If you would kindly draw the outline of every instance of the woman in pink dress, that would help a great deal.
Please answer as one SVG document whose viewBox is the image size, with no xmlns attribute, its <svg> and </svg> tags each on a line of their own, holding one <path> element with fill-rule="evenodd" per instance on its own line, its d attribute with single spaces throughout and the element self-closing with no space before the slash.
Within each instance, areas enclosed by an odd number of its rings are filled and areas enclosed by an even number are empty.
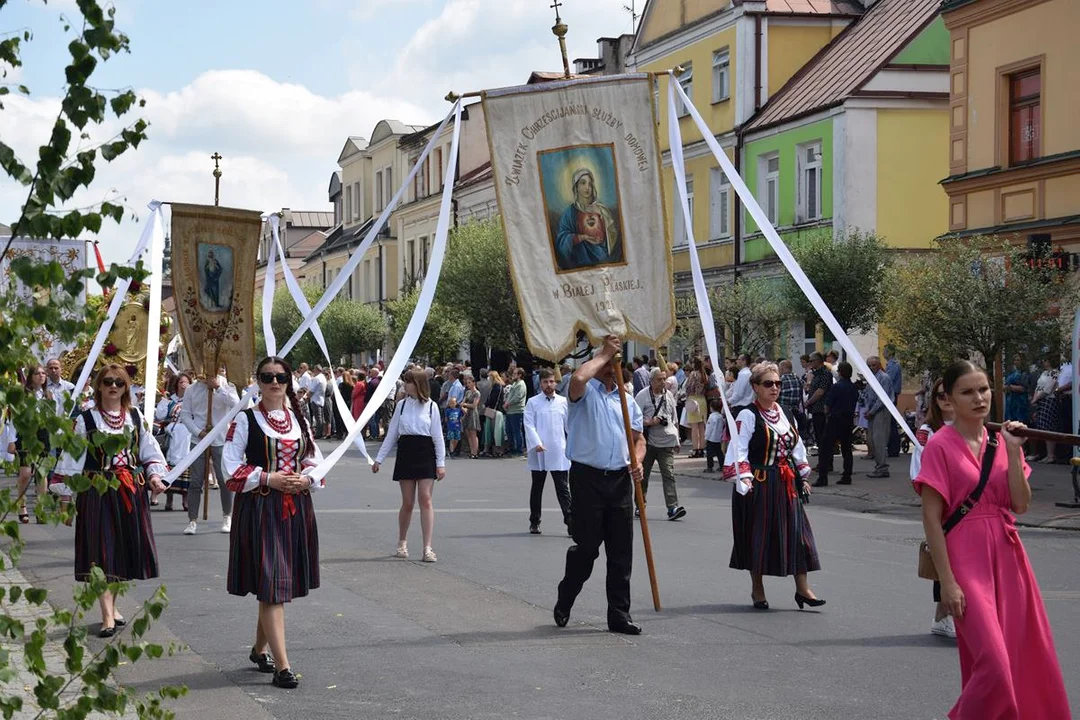
<svg viewBox="0 0 1080 720">
<path fill-rule="evenodd" d="M 983 425 L 991 404 L 991 388 L 985 372 L 966 361 L 958 361 L 946 370 L 942 384 L 955 413 L 954 425 L 942 427 L 926 444 L 915 485 L 922 497 L 925 532 L 942 587 L 942 602 L 955 621 L 959 649 L 962 686 L 961 694 L 948 716 L 953 720 L 1059 720 L 1072 717 L 1049 625 L 1038 586 L 1014 523 L 1013 514 L 1026 512 L 1031 498 L 1030 469 L 1023 456 L 1023 440 L 1010 432 L 1024 424 L 1005 422 L 984 492 L 978 501 L 946 537 L 942 524 L 966 500 L 978 484 L 982 459 L 991 439 Z"/>
</svg>

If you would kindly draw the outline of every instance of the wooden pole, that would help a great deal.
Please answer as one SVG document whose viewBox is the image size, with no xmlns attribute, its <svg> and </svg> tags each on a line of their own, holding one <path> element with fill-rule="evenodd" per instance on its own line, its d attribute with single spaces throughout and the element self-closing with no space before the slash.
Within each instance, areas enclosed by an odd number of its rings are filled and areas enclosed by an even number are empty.
<svg viewBox="0 0 1080 720">
<path fill-rule="evenodd" d="M 210 493 L 209 477 L 212 458 L 212 444 L 204 451 L 203 494 L 203 520 L 208 521 L 208 509 Z M 213 412 L 212 406 L 214 389 L 210 385 L 209 378 L 207 378 L 208 401 L 207 414 L 207 419 L 205 430 L 207 434 L 213 428 L 213 424 L 212 420 Z"/>
<path fill-rule="evenodd" d="M 1017 429 L 1011 432 L 1018 437 L 1024 437 L 1075 446 L 1080 446 L 1080 435 L 1041 430 L 1027 427 Z M 994 422 L 986 422 L 985 426 L 989 429 L 1001 432 L 1002 424 Z"/>
<path fill-rule="evenodd" d="M 654 607 L 655 611 L 659 612 L 661 608 L 659 593 L 648 525 L 646 516 L 644 496 L 639 482 L 633 480 L 635 500 L 638 511 L 647 564 Z M 636 470 L 639 466 L 634 442 L 626 392 L 623 379 L 622 366 L 622 356 L 619 352 L 612 361 L 615 365 L 615 377 L 620 399 L 627 444 L 630 459 L 631 469 Z"/>
</svg>

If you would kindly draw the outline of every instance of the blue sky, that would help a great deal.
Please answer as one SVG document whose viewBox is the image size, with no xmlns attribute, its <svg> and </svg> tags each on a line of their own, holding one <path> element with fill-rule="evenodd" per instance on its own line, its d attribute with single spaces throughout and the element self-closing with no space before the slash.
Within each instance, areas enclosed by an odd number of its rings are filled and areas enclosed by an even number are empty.
<svg viewBox="0 0 1080 720">
<path fill-rule="evenodd" d="M 132 53 L 107 62 L 95 76 L 95 85 L 105 88 L 134 87 L 148 102 L 144 115 L 151 122 L 150 139 L 137 153 L 102 168 L 93 188 L 77 204 L 118 196 L 142 219 L 149 199 L 212 202 L 209 155 L 217 150 L 224 155 L 223 204 L 269 210 L 328 208 L 325 191 L 340 148 L 348 135 L 369 135 L 377 120 L 389 116 L 415 125 L 436 121 L 450 108 L 442 99 L 448 90 L 462 91 L 522 83 L 533 69 L 557 70 L 561 65 L 557 43 L 550 30 L 554 18 L 550 0 L 260 0 L 115 0 L 118 28 L 130 36 Z M 55 115 L 70 34 L 63 33 L 61 15 L 78 16 L 74 0 L 10 0 L 0 14 L 0 34 L 31 29 L 35 38 L 23 48 L 25 67 L 7 77 L 32 88 L 30 99 L 13 98 L 0 113 L 0 135 L 26 160 L 33 158 Z M 596 56 L 596 38 L 631 31 L 631 19 L 622 8 L 628 0 L 566 0 L 561 12 L 569 27 L 570 58 Z M 138 224 L 127 221 L 122 227 L 104 229 L 101 239 L 106 260 L 124 260 L 138 237 Z M 24 197 L 21 189 L 6 181 L 0 188 L 0 220 L 11 221 Z"/>
</svg>

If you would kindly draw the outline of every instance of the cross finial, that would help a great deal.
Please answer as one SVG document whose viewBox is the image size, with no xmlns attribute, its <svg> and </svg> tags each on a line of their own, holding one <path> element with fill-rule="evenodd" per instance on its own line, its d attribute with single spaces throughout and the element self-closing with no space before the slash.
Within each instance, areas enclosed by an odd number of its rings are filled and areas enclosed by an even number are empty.
<svg viewBox="0 0 1080 720">
<path fill-rule="evenodd" d="M 560 18 L 559 8 L 564 4 L 558 1 L 560 0 L 554 0 L 554 4 L 549 7 L 554 9 L 556 13 L 556 21 L 558 22 Z"/>
<path fill-rule="evenodd" d="M 215 197 L 214 202 L 215 206 L 219 205 L 220 179 L 222 175 L 222 172 L 219 165 L 219 161 L 224 158 L 217 151 L 210 157 L 215 163 L 215 167 L 213 172 L 213 176 L 215 179 Z"/>
</svg>

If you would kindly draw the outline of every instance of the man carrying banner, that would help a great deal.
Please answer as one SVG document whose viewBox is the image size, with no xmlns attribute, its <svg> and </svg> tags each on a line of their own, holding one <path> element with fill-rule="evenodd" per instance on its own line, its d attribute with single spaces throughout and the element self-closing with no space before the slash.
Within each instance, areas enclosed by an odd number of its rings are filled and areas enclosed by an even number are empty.
<svg viewBox="0 0 1080 720">
<path fill-rule="evenodd" d="M 188 430 L 196 443 L 207 435 L 208 426 L 207 409 L 213 410 L 211 420 L 223 418 L 240 400 L 236 388 L 224 376 L 216 375 L 210 378 L 198 380 L 187 389 L 180 413 L 180 421 Z M 224 473 L 223 450 L 226 438 L 223 433 L 213 439 L 209 452 L 220 494 L 223 516 L 222 533 L 230 533 L 233 493 L 226 486 L 225 481 L 229 477 Z M 203 483 L 208 481 L 208 470 L 206 466 L 206 454 L 200 454 L 191 465 L 191 477 L 188 495 L 188 511 L 189 523 L 182 534 L 195 535 L 197 531 L 197 520 L 203 493 Z M 212 397 L 212 408 L 208 397 Z M 207 385 L 212 392 L 207 392 Z"/>
<path fill-rule="evenodd" d="M 633 622 L 630 615 L 630 579 L 632 566 L 633 518 L 633 482 L 642 482 L 641 463 L 645 454 L 642 413 L 636 402 L 629 403 L 634 450 L 638 460 L 631 471 L 619 394 L 612 362 L 621 349 L 621 340 L 609 335 L 595 356 L 573 374 L 568 391 L 569 403 L 567 455 L 571 461 L 569 476 L 571 495 L 571 529 L 575 543 L 567 551 L 565 575 L 558 588 L 558 599 L 553 612 L 556 624 L 562 628 L 568 623 L 573 603 L 591 573 L 602 542 L 607 558 L 608 627 L 613 632 L 634 635 L 641 634 L 641 626 Z"/>
</svg>

